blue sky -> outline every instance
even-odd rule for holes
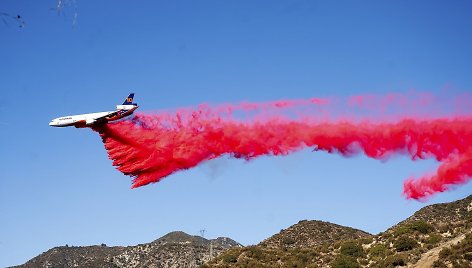
[[[425,203],[405,200],[401,195],[403,180],[411,175],[420,175],[434,169],[438,164],[431,160],[414,162],[400,156],[384,163],[361,156],[349,158],[306,150],[287,157],[263,157],[249,163],[225,157],[168,177],[160,183],[130,190],[130,179],[114,169],[97,134],[87,129],[58,129],[47,126],[50,119],[60,116],[113,109],[132,90],[143,111],[156,111],[208,103],[213,104],[244,101],[263,101],[333,96],[344,97],[361,94],[417,91],[440,92],[446,87],[457,93],[472,91],[472,22],[470,1],[205,1],[77,1],[77,23],[73,23],[74,7],[66,6],[61,15],[52,10],[56,1],[2,0],[0,11],[23,17],[27,27],[20,28],[12,20],[6,25],[0,22],[0,87],[2,99],[0,103],[0,168],[0,266],[20,264],[56,245],[128,245],[149,242],[173,230],[196,234],[205,228],[207,237],[228,236],[244,244],[254,244],[303,219],[325,220],[377,233],[404,219],[425,205],[455,200],[468,196],[472,190],[471,183],[437,196]]]

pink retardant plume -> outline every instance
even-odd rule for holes
[[[384,160],[394,154],[406,154],[413,160],[434,158],[441,164],[435,173],[418,179],[408,178],[404,184],[404,194],[407,198],[423,199],[469,181],[472,176],[472,117],[464,116],[429,118],[411,116],[396,120],[378,120],[330,119],[296,115],[287,116],[271,111],[299,105],[328,105],[328,101],[316,100],[303,103],[293,101],[279,102],[275,105],[226,106],[211,109],[206,106],[170,113],[138,114],[131,119],[112,123],[94,129],[100,133],[110,158],[119,171],[134,178],[132,187],[134,188],[157,182],[175,172],[195,167],[203,162],[225,155],[248,160],[264,155],[286,155],[306,148],[349,156],[362,153],[371,158]],[[248,113],[263,107],[262,117],[253,116],[240,118],[233,114],[234,109]]]

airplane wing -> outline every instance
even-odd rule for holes
[[[133,110],[119,110],[111,112],[107,112],[106,114],[96,117],[91,117],[86,119],[86,125],[90,125],[98,123],[105,123],[109,121],[113,121],[119,119],[120,119],[132,113],[135,109],[131,109]]]
[[[104,123],[109,121],[109,119],[114,117],[118,115],[120,111],[116,111],[112,112],[108,112],[105,114],[100,116],[90,117],[85,120],[85,124],[88,125],[92,125],[98,123]]]

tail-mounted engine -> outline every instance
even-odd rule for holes
[[[130,110],[136,107],[135,105],[117,105],[116,108],[118,110]]]

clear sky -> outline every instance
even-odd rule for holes
[[[412,89],[435,93],[447,88],[455,92],[472,91],[472,3],[468,1],[219,1],[76,1],[77,21],[73,23],[75,8],[67,5],[60,14],[52,9],[57,1],[1,0],[0,12],[21,15],[25,22],[24,28],[5,16],[7,24],[0,21],[0,168],[0,267],[20,264],[54,246],[69,245],[132,245],[149,242],[173,230],[181,230],[194,235],[204,228],[208,237],[228,236],[245,245],[254,244],[303,219],[319,219],[378,233],[404,219],[425,205],[455,200],[468,196],[472,191],[472,183],[434,197],[425,203],[405,200],[401,195],[403,180],[411,175],[422,175],[438,166],[433,160],[413,162],[401,156],[384,163],[361,156],[349,158],[306,150],[287,157],[265,157],[249,162],[226,158],[208,162],[199,167],[172,175],[157,184],[130,190],[130,179],[114,169],[97,134],[87,129],[49,127],[48,122],[54,117],[113,109],[130,92],[134,92],[141,111],[156,111],[208,103],[213,104],[244,101],[263,101],[333,96],[344,97],[368,93],[406,92]]]

